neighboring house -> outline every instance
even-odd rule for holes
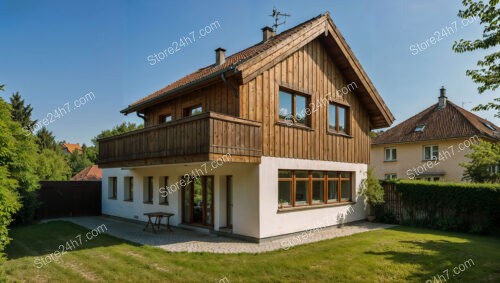
[[[446,96],[446,91],[443,86],[440,91],[439,102],[381,134],[373,140],[371,150],[371,164],[375,169],[377,177],[381,179],[410,179],[434,181],[461,181],[465,169],[458,164],[468,161],[465,155],[471,151],[471,144],[484,140],[494,142],[500,142],[500,128],[492,123],[479,117],[449,101]]]
[[[215,63],[197,71],[134,103],[121,112],[125,114],[135,113],[145,121],[145,129],[99,140],[99,165],[103,170],[103,214],[143,220],[145,212],[163,211],[175,213],[172,223],[205,227],[216,231],[223,230],[254,239],[259,239],[364,219],[366,215],[365,203],[358,196],[360,184],[366,173],[370,154],[370,129],[389,127],[394,118],[328,14],[326,13],[276,35],[270,27],[263,28],[263,41],[226,58],[224,48],[217,49]],[[167,187],[168,195],[161,195],[162,187]]]
[[[84,169],[71,178],[71,181],[101,181],[102,179],[102,170],[98,168],[98,166],[97,165],[93,165]]]
[[[74,151],[78,151],[78,152],[80,155],[83,151],[80,145],[78,144],[73,144],[65,143],[61,145],[64,152],[68,154],[72,154]]]

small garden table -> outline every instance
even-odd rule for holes
[[[148,217],[148,221],[143,231],[147,231],[146,230],[150,224],[151,225],[153,233],[155,233],[160,230],[161,221],[163,217],[167,217],[167,224],[166,226],[167,230],[173,232],[173,231],[170,226],[170,217],[175,215],[173,213],[157,212],[151,212],[149,213],[144,213],[144,215]],[[153,223],[152,218],[154,218],[154,222]]]

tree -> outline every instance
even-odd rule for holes
[[[69,180],[71,176],[72,172],[67,160],[62,150],[58,149],[49,149],[43,148],[38,156],[36,172],[40,179],[46,181],[62,181]]]
[[[69,163],[71,170],[71,175],[73,176],[75,175],[84,169],[88,167],[93,165],[93,164],[87,157],[84,151],[80,152],[76,151],[72,152],[69,158]]]
[[[36,134],[37,139],[37,143],[40,149],[40,151],[44,149],[48,149],[55,150],[58,148],[55,138],[52,132],[48,131],[46,127],[42,127]]]
[[[487,50],[500,45],[500,9],[497,7],[500,0],[490,0],[485,2],[482,0],[478,1],[472,0],[462,0],[465,10],[458,11],[458,16],[465,20],[476,18],[480,18],[480,24],[484,26],[482,39],[470,40],[461,39],[453,44],[453,50],[458,53],[472,52],[476,50]],[[495,91],[500,85],[500,51],[494,51],[477,62],[479,69],[473,70],[467,70],[466,73],[475,83],[479,84],[478,90],[480,94],[488,90]],[[472,109],[476,111],[493,109],[497,111],[495,117],[500,117],[500,98],[495,98],[494,101],[484,105],[481,104]]]
[[[144,128],[143,127],[143,125],[138,125],[134,123],[127,122],[123,122],[123,123],[114,127],[110,130],[103,130],[102,132],[92,139],[93,144],[97,147],[98,147],[98,139],[106,138],[109,137],[126,133],[132,131],[140,129]]]
[[[0,97],[0,144],[2,145],[0,148],[0,281],[4,272],[1,267],[5,257],[3,252],[5,247],[9,242],[10,240],[8,236],[8,227],[13,219],[13,215],[20,209],[21,205],[17,191],[18,185],[18,181],[11,175],[9,171],[8,156],[12,156],[12,152],[15,148],[16,142],[12,133],[16,131],[16,123],[12,121],[10,114],[10,106]],[[0,91],[3,91],[4,85],[0,85]]]
[[[13,120],[19,122],[22,127],[30,131],[33,131],[35,127],[37,121],[31,120],[31,117],[33,109],[29,103],[26,107],[25,102],[22,98],[18,91],[12,95],[10,99],[10,103],[12,107],[11,112]]]
[[[493,143],[485,141],[483,141],[471,145],[471,152],[465,155],[471,161],[459,164],[465,168],[463,179],[468,181],[484,183],[486,182],[491,183],[500,183],[500,143]]]
[[[9,178],[16,181],[16,185],[17,193],[22,206],[15,216],[16,223],[26,223],[33,219],[35,210],[37,206],[37,197],[36,192],[38,188],[38,178],[35,171],[37,158],[37,147],[34,135],[26,135],[20,123],[13,120],[11,115],[12,109],[10,105],[0,98],[0,167],[4,167],[7,170]]]

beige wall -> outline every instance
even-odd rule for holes
[[[397,178],[402,179],[412,179],[430,177],[440,177],[440,181],[450,181],[457,182],[462,180],[464,168],[458,165],[468,160],[464,155],[470,152],[470,144],[479,142],[477,137],[439,141],[422,142],[403,144],[371,145],[371,162],[370,166],[374,168],[376,176],[381,179],[385,179],[385,174],[397,174]],[[440,160],[436,161],[423,161],[423,147],[427,145],[439,145]],[[397,160],[390,162],[384,161],[384,148],[395,147],[397,152]],[[444,175],[433,175],[433,173],[444,173]]]

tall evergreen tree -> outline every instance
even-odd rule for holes
[[[31,120],[31,117],[33,109],[30,104],[25,106],[25,102],[22,98],[18,91],[12,95],[10,99],[10,103],[12,107],[11,112],[13,120],[19,122],[23,128],[28,130],[33,131],[35,127],[37,120]]]
[[[53,133],[49,131],[46,127],[42,127],[36,134],[37,138],[37,143],[41,152],[44,149],[48,149],[55,150],[58,148]]]

